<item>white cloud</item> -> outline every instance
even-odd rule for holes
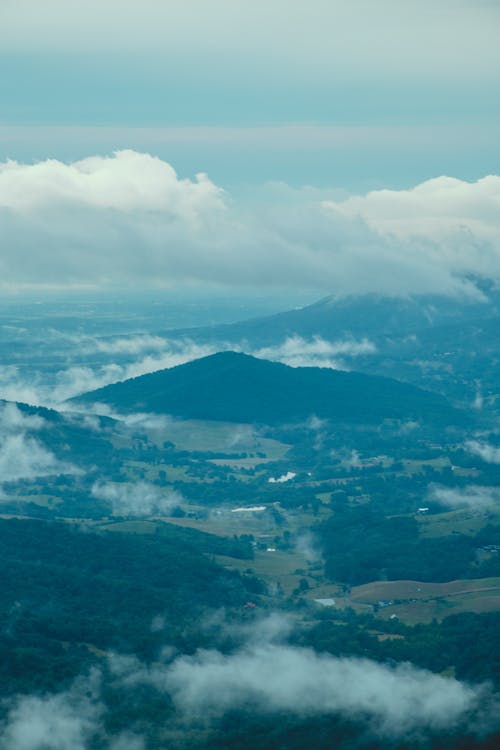
[[[295,540],[295,548],[298,553],[304,556],[307,561],[314,564],[323,561],[323,554],[319,540],[311,531],[305,531],[307,532],[300,533]]]
[[[0,482],[10,482],[25,479],[32,479],[39,476],[79,473],[78,469],[66,463],[62,462],[37,439],[30,435],[31,431],[41,429],[46,423],[42,418],[36,415],[25,414],[14,404],[0,405]]]
[[[93,157],[69,164],[51,160],[30,165],[8,162],[0,166],[0,224],[5,243],[1,269],[3,287],[41,284],[140,285],[168,285],[186,282],[235,286],[290,285],[342,294],[373,291],[395,294],[430,291],[452,293],[474,290],[462,277],[473,272],[500,279],[500,177],[493,175],[471,183],[446,177],[430,180],[410,190],[393,191],[381,190],[343,200],[321,200],[318,191],[306,190],[290,199],[285,190],[272,201],[247,200],[228,197],[204,175],[193,180],[180,179],[169,164],[151,156],[127,150],[110,157]],[[148,342],[154,348],[160,342]]]
[[[334,215],[363,222],[380,237],[399,242],[401,256],[410,261],[412,253],[420,251],[423,261],[433,267],[459,275],[474,273],[498,277],[500,266],[500,220],[498,210],[500,199],[500,176],[490,175],[474,182],[470,182],[443,176],[426,181],[409,190],[377,190],[362,196],[354,196],[339,202],[326,201],[323,206]]]
[[[285,483],[295,478],[296,474],[296,473],[289,471],[287,473],[280,476],[276,478],[277,477],[270,477],[268,480],[269,483]]]
[[[16,481],[22,479],[30,479],[41,476],[63,473],[65,468],[50,451],[44,448],[40,442],[21,433],[17,435],[11,435],[0,439],[0,475],[3,482]]]
[[[376,353],[376,346],[366,338],[359,341],[355,340],[344,340],[328,341],[319,336],[315,336],[309,340],[297,335],[287,337],[280,345],[259,348],[254,355],[266,359],[279,361],[294,367],[302,367],[306,366],[325,367],[336,369],[347,369],[344,357],[348,359],[363,355]]]
[[[0,725],[0,746],[6,750],[88,750],[95,745],[95,740],[99,738],[98,745],[109,750],[144,750],[145,744],[144,739],[135,733],[125,732],[101,742],[105,734],[103,719],[106,708],[100,696],[100,686],[101,676],[98,670],[93,669],[89,675],[79,677],[67,691],[40,696],[32,695],[21,695],[11,700],[9,709],[5,719]]]
[[[268,631],[260,626],[245,646],[230,655],[214,650],[200,650],[193,655],[181,655],[164,665],[157,663],[148,668],[132,657],[112,657],[110,665],[117,678],[126,685],[133,686],[145,682],[171,694],[178,709],[191,717],[207,719],[244,706],[259,712],[290,712],[303,718],[327,714],[336,714],[367,723],[378,735],[400,737],[431,730],[451,730],[470,720],[474,711],[479,710],[487,692],[484,687],[472,687],[451,678],[445,678],[403,663],[393,668],[367,659],[342,658],[272,642],[283,635],[283,624],[272,622]]]
[[[202,651],[191,657],[184,656],[175,661],[169,671],[167,682],[178,706],[191,713],[221,713],[248,703],[263,711],[291,711],[305,717],[336,712],[352,717],[363,717],[374,724],[382,734],[402,735],[418,729],[454,727],[479,701],[478,692],[456,681],[437,676],[406,664],[393,668],[364,659],[343,659],[317,654],[310,650],[275,645],[250,648],[229,656],[213,651]]]
[[[99,728],[99,721],[104,707],[96,700],[95,691],[96,674],[92,677],[76,683],[69,691],[42,697],[32,696],[21,696],[14,702],[0,731],[0,743],[3,748],[22,750],[88,750],[90,740]]]
[[[155,157],[129,150],[116,152],[113,157],[91,157],[67,165],[56,160],[48,160],[32,165],[23,165],[13,161],[7,161],[0,166],[0,207],[22,212],[39,208],[45,209],[54,205],[87,207],[122,212],[142,211],[151,212],[164,212],[170,222],[181,219],[195,224],[207,213],[223,208],[222,193],[204,174],[198,174],[194,182],[187,179],[180,180],[171,165]]]
[[[438,486],[431,486],[429,493],[429,499],[449,508],[467,508],[481,510],[485,509],[500,502],[500,488],[496,487],[474,485],[470,485],[462,488],[453,488]]]
[[[0,405],[0,428],[3,435],[8,434],[16,434],[20,431],[37,431],[48,425],[46,421],[40,416],[36,414],[32,414],[22,411],[16,404],[10,403],[5,403]]]
[[[275,346],[252,350],[240,343],[219,342],[219,344],[198,344],[189,339],[171,339],[149,335],[100,339],[95,336],[64,336],[65,341],[81,355],[96,353],[108,354],[118,361],[97,366],[79,365],[58,371],[47,379],[46,373],[31,372],[29,376],[21,374],[16,366],[8,365],[0,366],[0,397],[8,400],[67,409],[63,401],[113,383],[182,364],[214,353],[223,349],[243,350],[255,356],[285,363],[291,366],[317,366],[347,369],[346,360],[359,356],[373,353],[376,347],[366,339],[359,340],[327,341],[319,337],[308,340],[293,335]],[[242,437],[235,433],[235,444]],[[108,410],[98,412],[112,416]],[[145,419],[144,415],[138,415],[137,419]]]
[[[219,629],[244,643],[237,650],[230,653],[202,649],[191,655],[179,654],[175,649],[165,648],[159,659],[147,666],[134,656],[109,654],[108,663],[114,686],[133,691],[145,683],[171,696],[178,712],[174,720],[182,728],[184,718],[206,721],[242,707],[259,713],[288,712],[300,718],[335,714],[363,724],[381,738],[424,738],[429,731],[474,732],[490,728],[498,719],[491,690],[487,685],[471,685],[417,668],[407,663],[392,666],[360,658],[341,658],[282,643],[289,633],[290,621],[278,615],[272,615],[254,623],[245,625],[226,625],[217,614],[208,627]],[[44,696],[21,696],[11,702],[6,719],[0,727],[0,745],[11,750],[87,750],[95,736],[103,737],[102,720],[105,708],[100,695],[100,673],[94,670],[90,676],[79,678],[67,692]],[[143,739],[135,734],[125,733],[108,740],[108,750],[143,750]]]
[[[183,499],[179,493],[170,489],[161,488],[144,481],[129,483],[96,482],[92,488],[92,496],[110,502],[112,506],[113,515],[123,516],[144,517],[155,515],[169,515],[173,508],[181,503]]]
[[[40,373],[33,373],[29,379],[22,375],[16,366],[0,366],[0,398],[37,405],[61,407],[64,401],[86,392],[100,388],[106,385],[184,363],[214,353],[218,348],[213,345],[200,345],[186,339],[177,341],[164,339],[160,337],[151,337],[157,352],[132,361],[114,362],[95,367],[80,365],[58,371],[49,380]],[[113,342],[101,342],[93,338],[85,337],[83,343],[78,336],[69,342],[81,351],[82,344],[90,350],[97,350],[118,357],[132,356],[148,348],[148,338],[132,336],[130,343],[125,336]],[[159,341],[164,343],[161,351]]]
[[[487,443],[475,440],[471,440],[466,442],[464,447],[473,454],[478,456],[488,463],[496,464],[500,464],[500,448],[491,445]]]

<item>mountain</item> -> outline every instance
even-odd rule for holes
[[[372,423],[387,419],[420,419],[443,423],[460,421],[462,415],[452,408],[444,397],[392,379],[324,368],[306,367],[293,368],[283,364],[260,359],[241,353],[224,351],[179,366],[145,375],[99,389],[79,397],[78,401],[105,403],[123,412],[142,412],[165,413],[184,418],[275,425],[307,420],[311,415],[348,423]]]
[[[335,359],[340,357],[346,368],[367,374],[393,378],[439,393],[467,408],[476,401],[477,393],[493,413],[500,413],[500,404],[496,398],[500,352],[500,338],[497,333],[500,325],[500,291],[485,282],[478,286],[477,296],[416,295],[411,297],[387,297],[371,294],[340,298],[328,297],[308,306],[265,317],[224,325],[208,326],[196,329],[170,331],[167,336],[213,346],[219,349],[238,349],[281,360],[291,348],[296,358],[304,347],[303,364],[321,365],[321,355],[330,348]],[[365,349],[356,346],[356,342],[370,343]]]
[[[290,336],[314,337],[318,335],[330,340],[351,335],[355,337],[365,336],[375,339],[402,337],[425,331],[460,326],[478,325],[482,321],[498,321],[500,306],[500,291],[484,284],[475,297],[456,297],[433,294],[398,297],[390,297],[373,294],[353,295],[340,298],[329,296],[309,305],[268,316],[232,323],[175,331],[175,335],[185,335],[197,341],[246,341],[255,346],[267,346]]]

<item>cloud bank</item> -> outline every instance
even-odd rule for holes
[[[326,654],[317,654],[313,650],[266,641],[264,630],[262,643],[253,638],[239,650],[228,655],[215,650],[200,650],[193,655],[179,655],[169,664],[155,664],[148,668],[133,657],[112,657],[111,666],[118,679],[130,687],[146,682],[171,695],[178,710],[189,717],[207,721],[230,711],[244,707],[260,713],[289,712],[303,718],[325,715],[339,715],[363,723],[381,737],[405,737],[431,731],[452,730],[464,725],[473,730],[475,713],[487,705],[488,690],[483,686],[475,687],[416,668],[407,663],[392,667],[366,659],[356,658],[339,658]]]
[[[341,659],[317,654],[310,650],[275,645],[254,648],[229,656],[213,651],[200,652],[193,657],[180,657],[171,667],[167,680],[177,705],[187,712],[220,714],[233,708],[250,703],[261,711],[291,711],[305,717],[336,712],[353,718],[362,716],[374,724],[379,733],[400,736],[418,729],[435,729],[452,728],[477,704],[478,695],[476,691],[456,681],[443,678],[407,665],[392,668],[363,659]]]
[[[124,150],[109,157],[96,156],[68,164],[53,160],[27,165],[12,161],[0,164],[0,223],[5,249],[0,267],[4,288],[43,284],[112,286],[166,286],[185,282],[233,286],[296,286],[342,294],[373,291],[394,294],[474,291],[464,277],[468,274],[482,274],[500,280],[500,177],[492,175],[471,183],[447,177],[437,177],[408,190],[395,191],[381,190],[339,201],[321,200],[318,191],[303,191],[291,201],[288,189],[275,190],[272,203],[256,195],[252,202],[227,195],[203,173],[193,180],[180,178],[169,163],[147,154]]]

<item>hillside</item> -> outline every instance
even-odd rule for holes
[[[456,422],[462,419],[462,415],[452,408],[443,397],[391,379],[357,373],[310,367],[293,368],[280,363],[266,361],[245,354],[225,351],[189,363],[107,386],[79,397],[79,401],[105,403],[123,412],[141,412],[166,413],[185,418],[245,423],[280,424],[303,421],[312,415],[348,423],[371,423],[386,419],[421,419],[437,423]]]
[[[481,290],[482,298],[452,297],[444,295],[417,295],[405,297],[390,297],[373,294],[355,295],[339,298],[328,296],[312,304],[271,315],[238,322],[177,331],[177,335],[185,335],[196,341],[247,341],[253,345],[262,346],[270,345],[287,337],[297,335],[304,337],[321,336],[329,340],[350,335],[355,337],[366,336],[377,341],[386,337],[402,337],[431,330],[454,329],[458,326],[464,327],[497,321],[500,298],[498,291],[484,284]]]

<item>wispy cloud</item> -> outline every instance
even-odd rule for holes
[[[485,442],[474,440],[465,442],[465,448],[471,453],[478,456],[488,463],[496,464],[500,464],[500,448]]]
[[[29,378],[21,374],[16,366],[0,366],[0,398],[37,405],[61,407],[64,401],[86,392],[98,389],[106,385],[178,365],[213,353],[218,349],[213,345],[199,345],[187,339],[176,341],[153,337],[154,342],[163,341],[163,347],[160,352],[124,362],[114,362],[92,367],[84,365],[73,366],[56,372],[49,381],[45,373],[34,372]],[[111,342],[109,348],[102,344],[101,352],[117,355],[134,355],[140,352],[145,339],[133,337],[129,347],[126,338],[122,336],[117,347]],[[80,343],[78,338],[70,343],[77,348]],[[97,350],[97,340],[93,338],[91,346]]]
[[[45,447],[39,438],[33,436],[31,432],[41,430],[47,423],[40,416],[25,414],[14,404],[0,404],[0,482],[9,482],[49,475],[80,473],[79,469],[65,462],[60,461],[52,452]]]
[[[308,339],[296,335],[287,337],[282,343],[273,346],[263,347],[255,351],[255,356],[266,359],[280,361],[293,367],[306,366],[326,367],[336,369],[348,369],[346,361],[359,356],[374,354],[376,350],[376,346],[366,338],[359,340],[338,340],[330,341],[318,336]]]
[[[354,340],[328,341],[319,337],[308,340],[295,335],[274,346],[254,349],[240,342],[221,341],[217,343],[199,344],[188,338],[175,339],[147,335],[111,338],[107,340],[92,336],[71,336],[63,336],[69,351],[76,350],[79,355],[97,353],[107,355],[116,360],[99,366],[77,365],[60,370],[48,378],[46,373],[34,372],[29,375],[21,374],[16,366],[8,365],[0,366],[0,398],[32,404],[65,408],[63,401],[110,384],[182,364],[214,353],[223,349],[233,349],[294,366],[316,366],[346,369],[354,357],[375,353],[375,346],[366,339]]]
[[[178,506],[183,500],[181,494],[171,489],[164,489],[145,481],[139,482],[96,482],[92,488],[92,495],[111,504],[113,514],[119,516],[146,517],[155,515],[169,515],[174,507]]]
[[[65,691],[46,695],[21,695],[5,702],[7,710],[6,717],[0,725],[0,745],[7,750],[88,750],[97,744],[105,750],[144,750],[145,742],[141,736],[127,731],[105,739],[104,718],[106,707],[101,694],[101,673],[94,668],[89,675],[80,677]]]
[[[48,750],[88,750],[89,742],[97,733],[104,707],[97,698],[99,676],[95,672],[90,678],[77,681],[69,691],[40,697],[36,696],[20,696],[11,706],[6,719],[0,730],[0,740],[3,747],[19,750],[40,750],[44,747]]]
[[[500,502],[500,488],[487,486],[474,485],[458,488],[453,488],[435,485],[430,487],[429,492],[429,499],[449,508],[469,508],[473,510],[482,510],[492,506]]]
[[[319,539],[315,535],[315,534],[309,531],[305,531],[297,536],[295,540],[295,548],[298,553],[304,556],[307,561],[314,564],[321,562],[323,559],[323,553]]]
[[[69,334],[53,329],[50,332],[55,338],[60,339],[78,348],[81,353],[86,354],[100,353],[107,354],[130,355],[137,355],[144,352],[161,351],[173,346],[176,343],[163,337],[143,333],[126,336],[94,336],[87,334]]]

